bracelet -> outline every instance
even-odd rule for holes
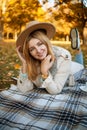
[[[41,75],[43,80],[44,80],[49,76],[47,75],[42,75],[44,74]]]
[[[27,73],[21,73],[21,77],[23,78],[27,78]]]

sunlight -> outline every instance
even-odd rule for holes
[[[53,7],[54,5],[54,0],[48,0],[48,2],[45,2],[45,0],[39,0],[39,1],[45,11],[46,10],[49,8]]]

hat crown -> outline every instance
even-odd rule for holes
[[[37,21],[30,21],[30,22],[26,24],[26,28],[28,28],[36,24],[37,24],[41,23]]]

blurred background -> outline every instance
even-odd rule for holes
[[[74,54],[71,48],[70,43],[70,32],[71,28],[75,28],[75,26],[78,30],[80,35],[81,46],[83,51],[84,59],[84,64],[87,69],[87,0],[0,0],[0,90],[5,89],[9,87],[11,83],[16,82],[11,78],[14,77],[18,77],[19,70],[21,66],[19,59],[15,50],[16,48],[15,43],[20,32],[23,31],[27,23],[33,20],[44,21],[53,23],[56,28],[56,34],[54,38],[51,40],[52,44],[63,47],[67,49],[71,52],[72,56],[72,59],[74,59]]]

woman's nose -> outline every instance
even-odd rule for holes
[[[36,48],[37,52],[40,52],[40,48],[38,47]]]

